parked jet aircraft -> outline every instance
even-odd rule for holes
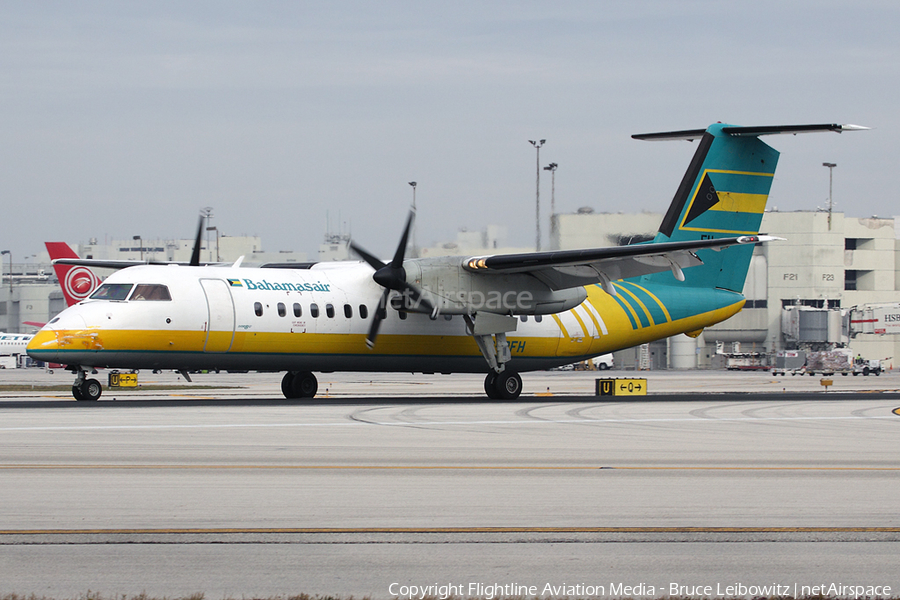
[[[609,248],[489,256],[404,259],[413,213],[409,218],[392,261],[385,263],[353,243],[364,262],[326,263],[248,269],[199,265],[199,235],[191,265],[132,265],[111,275],[88,299],[64,311],[35,336],[27,350],[34,359],[63,363],[77,374],[72,393],[79,400],[96,400],[102,392],[99,382],[85,375],[96,367],[171,369],[238,369],[283,370],[282,391],[287,398],[314,397],[318,387],[313,371],[484,372],[484,391],[492,399],[515,399],[523,389],[519,372],[550,368],[681,333],[694,335],[742,310],[742,288],[755,244],[776,239],[758,233],[779,153],[758,139],[758,135],[862,129],[848,124],[748,127],[715,124],[706,129],[632,136],[643,140],[698,139],[699,145],[653,242]],[[115,266],[109,261],[71,260],[57,264]]]
[[[17,356],[26,354],[27,345],[34,336],[31,334],[24,334],[0,332],[0,356]]]

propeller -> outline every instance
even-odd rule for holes
[[[350,248],[375,270],[373,277],[374,281],[385,288],[373,317],[373,320],[366,338],[366,345],[373,349],[381,321],[387,317],[387,306],[391,291],[396,291],[405,296],[415,304],[423,306],[431,313],[432,317],[436,316],[437,310],[423,295],[421,291],[407,281],[403,262],[408,240],[416,212],[411,210],[408,217],[400,242],[390,263],[386,264],[379,259],[351,241]]]

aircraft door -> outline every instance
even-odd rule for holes
[[[207,300],[208,309],[207,330],[207,336],[204,348],[204,352],[227,352],[232,344],[235,328],[235,310],[229,286],[224,280],[216,279],[201,279],[200,282]]]

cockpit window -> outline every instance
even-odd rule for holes
[[[158,284],[137,284],[130,299],[132,301],[171,301],[171,297],[167,286]]]
[[[108,283],[106,284],[102,284],[90,297],[90,299],[101,300],[115,300],[120,301],[125,299],[133,286],[133,284],[124,284]]]

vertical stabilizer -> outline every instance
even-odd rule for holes
[[[695,134],[701,141],[665,216],[654,242],[711,239],[758,234],[778,159],[779,153],[752,134],[743,133],[741,128],[716,123],[705,131],[682,132]],[[732,246],[721,250],[700,250],[696,252],[705,264],[685,270],[685,283],[690,286],[721,288],[741,293],[754,246]],[[645,280],[663,283],[674,279],[670,273],[647,275]]]
[[[68,307],[71,306],[88,297],[100,285],[100,280],[92,270],[85,266],[78,266],[54,264],[54,269]],[[45,242],[45,245],[52,260],[65,258],[70,259],[80,258],[66,242]]]

